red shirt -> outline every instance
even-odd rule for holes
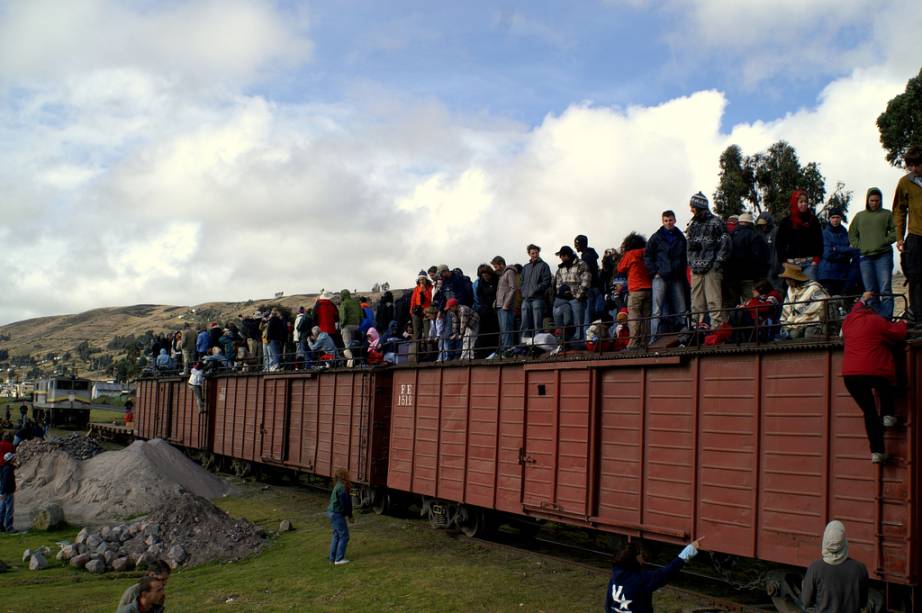
[[[641,290],[650,290],[652,285],[650,277],[643,260],[645,249],[640,249],[628,250],[622,257],[618,266],[618,272],[623,273],[627,273],[628,288],[629,292]]]
[[[7,452],[15,452],[15,449],[12,443],[4,440],[0,440],[0,468],[5,464],[3,458]]]
[[[842,323],[842,330],[845,342],[845,346],[842,371],[842,375],[857,375],[885,377],[891,379],[895,379],[895,364],[891,346],[905,339],[907,332],[907,323],[903,321],[894,324],[878,314],[872,309],[859,301]]]
[[[336,331],[335,325],[338,318],[338,310],[332,301],[324,299],[318,299],[313,308],[314,318],[317,326],[320,327],[321,331],[333,335]]]

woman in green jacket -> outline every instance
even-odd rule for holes
[[[346,547],[349,540],[349,532],[347,521],[354,523],[354,519],[351,498],[351,476],[346,468],[337,468],[334,473],[335,484],[330,496],[327,514],[330,519],[332,528],[332,537],[329,554],[330,561],[336,565],[348,564],[349,560],[345,558]]]

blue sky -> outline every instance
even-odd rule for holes
[[[922,7],[917,0],[670,0],[605,0],[577,2],[311,2],[244,0],[107,0],[0,2],[0,235],[0,322],[119,304],[150,303],[188,304],[370,286],[377,281],[410,286],[418,269],[443,262],[469,271],[498,254],[515,263],[531,241],[552,249],[585,232],[596,249],[617,246],[629,231],[654,232],[662,209],[674,208],[682,219],[690,194],[715,191],[719,153],[731,143],[752,154],[783,138],[795,146],[802,160],[818,162],[831,190],[839,180],[860,195],[870,185],[891,186],[902,173],[886,164],[874,122],[887,103],[919,71],[918,34],[922,29]]]

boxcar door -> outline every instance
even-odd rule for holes
[[[524,467],[522,502],[525,509],[573,517],[586,517],[588,506],[589,422],[592,373],[587,369],[551,370],[536,369],[527,371],[525,443],[519,458]]]
[[[261,457],[266,461],[284,462],[287,458],[287,441],[285,436],[289,419],[289,380],[285,378],[265,378],[263,382],[264,388],[261,424]]]

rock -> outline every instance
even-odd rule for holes
[[[31,557],[33,553],[34,552],[30,549],[25,549],[23,552],[22,557],[22,561],[24,562],[28,561]]]
[[[88,548],[85,543],[81,543],[77,544],[77,550],[78,554],[81,554],[88,553]]]
[[[99,533],[101,538],[108,540],[108,538],[111,534],[112,532],[112,528],[108,526],[103,526],[105,527],[102,527]]]
[[[100,574],[105,572],[106,568],[105,562],[102,560],[92,560],[86,564],[85,569],[89,572],[96,574]]]
[[[86,539],[85,543],[90,550],[95,550],[103,540],[96,534],[94,533],[89,535]]]
[[[169,549],[168,556],[171,560],[175,561],[178,564],[182,564],[188,557],[188,555],[183,547],[179,545],[175,545]]]
[[[77,545],[64,545],[56,556],[58,560],[67,561],[71,559],[77,555]]]
[[[86,553],[82,553],[70,559],[70,565],[75,568],[83,568],[90,560],[90,555]]]
[[[130,559],[126,557],[121,557],[112,561],[111,567],[113,571],[118,572],[122,572],[126,571],[130,569],[131,563]]]
[[[107,550],[103,555],[103,559],[107,566],[110,566],[113,561],[116,557],[115,551]]]
[[[40,552],[35,552],[31,557],[29,563],[29,570],[42,570],[48,567],[48,563],[44,555]]]
[[[279,532],[285,532],[293,530],[293,526],[290,520],[286,519],[281,521],[279,527]]]
[[[84,526],[78,533],[74,541],[78,544],[84,544],[89,534],[89,529]]]
[[[160,525],[155,523],[147,525],[143,530],[143,533],[145,537],[153,536],[158,537],[160,536]]]
[[[51,552],[50,548],[47,546],[41,546],[37,551],[47,558],[48,557],[50,556]]]
[[[156,558],[151,557],[148,553],[145,552],[139,556],[137,560],[135,565],[136,569],[143,570],[147,569],[149,564],[153,562]]]
[[[5,561],[0,560],[0,573],[4,573],[9,571],[10,570],[10,566],[4,562]]]
[[[160,538],[154,535],[149,535],[144,539],[144,543],[149,546],[151,546],[160,543]]]
[[[57,503],[50,503],[41,507],[33,513],[32,520],[32,528],[36,530],[54,530],[64,525],[65,521],[63,510]]]
[[[156,544],[151,546],[146,550],[146,554],[152,558],[155,559],[159,558],[163,551],[162,547],[158,544]]]
[[[126,529],[121,532],[120,533],[119,537],[119,541],[123,542],[123,543],[129,540],[132,536],[128,529]]]
[[[103,554],[110,549],[109,543],[103,542],[98,545],[99,546],[95,549],[95,553],[98,554],[102,555]]]

